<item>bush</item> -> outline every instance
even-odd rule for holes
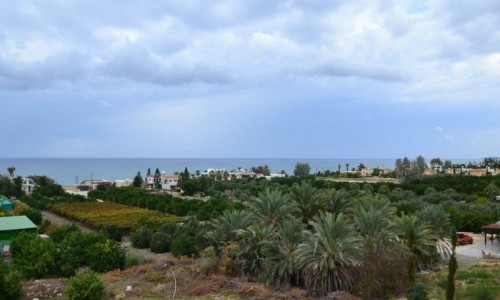
[[[407,296],[408,300],[428,300],[430,299],[429,294],[430,290],[429,286],[424,283],[418,282],[414,282],[408,289]]]
[[[168,234],[164,232],[157,232],[152,235],[150,243],[150,247],[152,252],[155,253],[164,253],[169,251],[170,249],[170,238]]]
[[[90,268],[94,271],[99,272],[104,272],[117,269],[124,269],[126,261],[126,253],[119,243],[113,240],[107,240],[104,242],[99,242],[94,245],[92,249],[88,251],[87,255],[88,259],[87,263]]]
[[[12,300],[19,299],[21,295],[22,286],[21,281],[21,277],[19,273],[15,272],[9,272],[9,268],[4,262],[2,257],[0,257],[0,300]]]
[[[114,241],[121,242],[122,240],[122,232],[117,226],[113,225],[106,225],[101,229],[101,233],[109,239],[116,240]]]
[[[42,220],[42,214],[40,210],[32,208],[26,208],[22,210],[20,214],[23,215],[24,215],[30,219],[34,224],[39,225],[41,224]]]
[[[66,291],[67,298],[71,300],[102,300],[106,299],[105,285],[97,274],[91,271],[86,273],[72,277],[70,280],[69,286]]]
[[[150,245],[152,234],[152,230],[145,226],[142,226],[137,229],[132,233],[131,237],[132,245],[137,248],[144,249],[144,248],[148,248]]]
[[[171,243],[171,251],[174,256],[187,255],[191,256],[193,255],[197,255],[197,245],[195,239],[191,236],[189,235],[185,232],[182,231],[175,234]]]

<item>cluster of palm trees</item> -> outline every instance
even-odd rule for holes
[[[227,211],[211,222],[207,236],[218,255],[220,269],[237,276],[246,276],[282,287],[297,285],[306,287],[313,295],[325,295],[331,292],[356,290],[356,285],[368,276],[370,282],[376,282],[370,288],[362,287],[363,297],[374,298],[398,292],[393,281],[402,281],[405,286],[414,282],[417,269],[428,265],[439,250],[448,250],[443,238],[449,235],[450,229],[449,216],[438,206],[430,205],[415,215],[398,214],[396,209],[384,195],[366,192],[355,195],[346,190],[316,189],[309,181],[294,185],[286,195],[277,188],[264,190],[241,211]],[[362,271],[370,269],[369,275]],[[391,278],[386,274],[396,274]]]

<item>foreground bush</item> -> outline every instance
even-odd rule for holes
[[[70,280],[69,286],[66,291],[67,298],[71,300],[102,300],[106,299],[105,285],[97,274],[91,271],[86,273],[72,277]]]
[[[4,262],[2,257],[0,257],[0,300],[12,300],[19,299],[21,295],[21,291],[22,287],[21,282],[21,276],[16,272],[11,272],[8,267]]]

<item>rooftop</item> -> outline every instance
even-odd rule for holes
[[[20,230],[23,229],[34,229],[38,227],[27,217],[25,216],[9,216],[7,217],[0,217],[0,231]]]

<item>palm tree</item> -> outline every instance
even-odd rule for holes
[[[224,211],[221,216],[213,220],[210,225],[211,229],[208,231],[206,235],[209,241],[218,246],[217,248],[224,244],[230,243],[236,240],[236,231],[240,229],[244,229],[248,227],[251,223],[250,217],[248,213],[244,211],[234,210],[236,211]]]
[[[259,193],[257,198],[253,199],[249,204],[249,208],[252,219],[257,222],[265,224],[280,224],[284,219],[288,218],[297,211],[297,207],[289,201],[289,197],[285,195],[279,190],[266,188],[264,191]]]
[[[326,204],[326,210],[331,212],[335,214],[345,213],[349,207],[351,207],[353,203],[351,194],[344,190],[329,189],[324,192],[323,196],[325,200]]]
[[[304,243],[300,244],[294,253],[295,255],[297,266],[302,269],[306,285],[311,287],[318,293],[323,295],[333,291],[340,290],[347,291],[352,285],[354,280],[353,273],[355,267],[359,265],[359,260],[361,253],[361,248],[359,247],[360,239],[357,235],[352,226],[347,223],[342,214],[335,215],[331,213],[327,212],[315,217],[310,223],[313,228],[313,232],[308,234]]]
[[[275,243],[276,235],[276,228],[273,224],[269,225],[253,224],[244,229],[240,229],[236,230],[239,241],[239,250],[237,256],[238,260],[242,267],[242,271],[247,272],[256,277],[262,270],[262,264],[263,256],[262,251],[265,247],[267,245],[271,243]]]
[[[395,231],[408,254],[407,270],[408,276],[408,280],[410,285],[415,282],[416,270],[416,264],[422,265],[423,259],[430,254],[428,250],[435,246],[435,239],[431,232],[429,224],[421,221],[416,215],[407,215],[403,213],[402,216],[395,219]]]
[[[349,171],[349,163],[346,163],[346,173],[350,172]]]
[[[393,230],[393,218],[396,212],[396,208],[392,207],[387,199],[376,196],[366,196],[358,200],[356,207],[353,211],[353,217],[356,229],[360,234],[364,242],[364,248],[368,255],[374,255],[380,253],[388,246],[394,242],[396,237]]]
[[[12,166],[7,168],[10,178],[13,178],[14,176],[14,175],[16,168]]]
[[[439,206],[435,205],[428,205],[418,212],[417,215],[421,220],[429,223],[431,232],[432,232],[435,238],[436,246],[436,250],[443,255],[448,256],[451,252],[451,246],[447,239],[452,228],[450,220],[450,215],[446,212]]]
[[[292,187],[290,195],[291,198],[295,203],[299,211],[302,218],[303,223],[307,224],[317,212],[321,209],[323,197],[321,191],[316,188],[312,186],[310,182],[302,181],[300,185],[296,184]]]
[[[263,249],[264,259],[265,278],[267,282],[273,282],[280,286],[290,286],[292,276],[294,276],[298,282],[299,277],[298,275],[299,271],[294,258],[294,252],[300,243],[304,242],[305,236],[304,237],[305,225],[298,219],[293,218],[288,220],[284,220],[277,232],[277,238],[275,242],[267,244]]]

